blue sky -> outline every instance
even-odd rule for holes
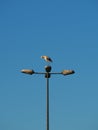
[[[0,84],[0,130],[28,130],[36,129],[45,130],[46,122],[46,83],[44,75],[27,75],[20,73],[20,70],[25,68],[29,69],[33,69],[38,72],[44,72],[44,66],[47,64],[39,57],[42,55],[46,55],[50,56],[53,60],[52,67],[52,72],[60,72],[65,69],[73,69],[76,73],[73,75],[66,76],[60,75],[52,75],[50,79],[50,130],[61,130],[98,130],[98,63],[98,2],[95,0],[80,0],[82,1],[74,0],[69,1],[65,0],[39,1],[40,0],[35,1],[27,0],[8,1],[4,1],[0,1],[0,57],[1,61],[0,66],[0,73],[1,77]]]

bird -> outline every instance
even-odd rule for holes
[[[45,60],[47,62],[53,62],[51,58],[47,56],[41,56],[41,58]]]

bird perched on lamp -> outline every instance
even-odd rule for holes
[[[45,60],[47,62],[53,62],[51,58],[47,56],[41,56],[41,58]]]

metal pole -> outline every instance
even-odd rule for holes
[[[49,130],[49,78],[48,77],[46,78],[47,80],[46,93],[46,130]]]

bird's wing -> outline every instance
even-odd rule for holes
[[[49,57],[47,57],[47,60],[51,62],[53,62],[51,58]]]

